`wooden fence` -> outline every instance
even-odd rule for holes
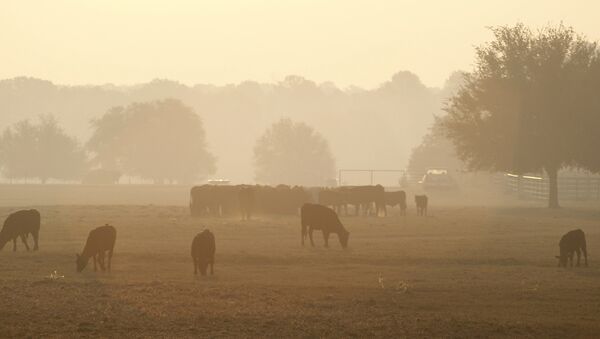
[[[511,174],[503,174],[496,179],[504,188],[505,193],[516,195],[521,199],[540,200],[544,200],[548,199],[549,189],[549,183],[548,178],[533,176],[522,176]],[[600,177],[596,176],[587,176],[571,177],[559,176],[558,181],[559,200],[600,200]]]

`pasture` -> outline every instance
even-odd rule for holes
[[[387,217],[340,217],[350,234],[349,250],[342,250],[335,235],[330,236],[330,249],[325,249],[320,232],[315,233],[316,248],[300,247],[300,222],[297,216],[256,216],[254,220],[242,221],[237,218],[190,218],[188,207],[161,205],[83,205],[37,206],[42,216],[39,252],[25,252],[21,242],[15,254],[10,243],[0,253],[0,331],[3,337],[79,337],[92,336],[115,337],[386,337],[572,337],[595,337],[600,330],[600,209],[575,207],[554,211],[532,207],[438,206],[430,200],[429,217],[417,217],[413,203],[409,200],[408,216],[400,217],[396,209]],[[94,273],[92,263],[80,274],[75,273],[75,254],[81,251],[89,230],[109,222],[118,229],[112,273]],[[557,268],[558,241],[563,233],[573,228],[582,228],[587,234],[590,268]],[[190,250],[192,238],[206,227],[216,235],[215,276],[194,277]],[[17,207],[0,207],[2,219]]]

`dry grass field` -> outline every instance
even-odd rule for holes
[[[252,221],[241,221],[236,218],[190,218],[186,207],[161,205],[67,205],[38,207],[42,215],[39,253],[27,253],[20,243],[16,254],[9,243],[0,254],[0,337],[269,337],[276,338],[299,337],[599,337],[600,328],[600,210],[591,208],[565,208],[555,211],[531,207],[479,207],[437,206],[433,201],[429,217],[416,217],[413,206],[405,218],[394,213],[386,218],[343,217],[342,221],[351,233],[348,250],[342,250],[334,234],[330,249],[323,248],[321,233],[316,233],[316,247],[301,248],[299,218],[294,216],[258,216]],[[84,273],[75,273],[75,253],[82,250],[88,230],[106,223],[114,225],[118,231],[112,274],[94,273],[91,261]],[[590,268],[559,269],[555,260],[560,236],[574,227],[586,230],[590,257]],[[195,277],[189,252],[193,236],[206,227],[214,231],[217,242],[215,276]],[[0,207],[0,219],[18,208]],[[59,278],[49,277],[56,270]]]

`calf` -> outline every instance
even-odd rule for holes
[[[585,234],[582,230],[579,229],[570,231],[564,235],[562,237],[559,243],[560,252],[560,256],[555,256],[559,261],[558,266],[567,267],[567,259],[569,260],[571,268],[573,265],[573,255],[575,251],[577,254],[577,266],[580,266],[580,260],[581,252],[583,252],[585,261],[585,266],[588,267],[587,258],[587,254]]]
[[[328,247],[328,239],[330,233],[336,233],[343,248],[346,248],[348,243],[349,233],[341,223],[336,213],[331,209],[322,205],[305,203],[301,208],[301,242],[304,247],[304,240],[308,234],[312,247],[314,244],[312,234],[313,230],[321,230],[323,234],[325,245],[325,247]]]
[[[404,216],[406,215],[406,210],[407,206],[406,199],[406,193],[403,191],[398,191],[394,192],[384,192],[385,202],[386,205],[394,207],[394,206],[398,205],[400,209],[400,214]],[[385,214],[387,217],[387,209],[384,209]]]
[[[8,216],[5,221],[2,229],[0,232],[0,250],[5,246],[8,241],[13,240],[13,251],[16,251],[17,238],[20,237],[28,252],[30,249],[27,242],[27,236],[31,233],[34,243],[34,251],[38,251],[38,240],[40,225],[40,213],[34,209],[29,210],[21,210],[13,213]]]
[[[81,273],[86,266],[91,256],[94,260],[94,271],[97,271],[97,261],[100,266],[101,270],[105,272],[104,260],[105,252],[108,252],[108,263],[107,267],[109,273],[111,270],[111,263],[116,237],[116,230],[114,227],[107,224],[90,231],[84,248],[81,254],[76,255],[76,271]]]
[[[415,201],[417,208],[417,215],[422,216],[427,216],[428,199],[427,195],[415,195]]]
[[[205,277],[208,264],[210,264],[210,274],[214,275],[214,260],[216,247],[215,244],[215,238],[212,232],[205,230],[204,231],[196,235],[192,242],[191,251],[191,255],[193,259],[194,269],[194,274],[197,275],[199,269],[201,274]]]

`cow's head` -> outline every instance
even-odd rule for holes
[[[339,236],[339,240],[343,248],[346,249],[348,244],[349,234],[349,232],[344,230],[345,231],[340,232],[338,236]]]
[[[6,244],[10,240],[4,233],[0,233],[0,252],[3,249]]]
[[[85,267],[86,267],[88,260],[78,254],[76,254],[76,271],[78,272],[82,272]]]

